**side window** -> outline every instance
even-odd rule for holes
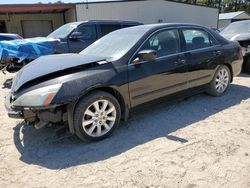
[[[182,30],[184,37],[186,45],[186,50],[192,50],[204,48],[212,46],[216,43],[215,42],[210,36],[207,32],[201,30],[193,29],[186,29]]]
[[[121,25],[115,24],[102,24],[100,25],[102,36],[103,36],[111,32],[116,30],[121,29]]]
[[[96,30],[95,25],[81,25],[83,26],[79,26],[76,30],[77,32],[81,32],[83,35],[83,39],[88,40],[92,40],[96,39],[97,33],[96,35]]]
[[[164,30],[166,31],[162,31],[150,37],[144,44],[141,49],[142,50],[148,50],[146,49],[156,50],[157,54],[157,57],[160,57],[173,54],[180,52],[180,41],[179,37],[178,30]]]

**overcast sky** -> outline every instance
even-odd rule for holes
[[[0,0],[0,4],[31,4],[39,2],[45,3],[52,2],[56,2],[59,0]],[[86,0],[60,0],[66,3],[84,2],[86,2]],[[88,0],[89,2],[94,1],[106,1],[104,0]]]

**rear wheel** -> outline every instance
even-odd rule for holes
[[[216,72],[213,79],[210,84],[209,86],[208,93],[211,95],[216,96],[220,96],[224,94],[228,88],[231,80],[231,76],[232,76],[230,71],[228,67],[224,65],[223,65],[219,67],[219,68]]]
[[[121,111],[120,106],[118,102],[115,97],[106,92],[98,91],[99,92],[94,92],[88,95],[81,100],[77,105],[74,114],[74,127],[76,131],[77,136],[82,140],[95,141],[101,140],[109,136],[115,129],[118,125],[120,121]]]

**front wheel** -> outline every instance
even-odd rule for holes
[[[228,67],[224,65],[223,65],[219,67],[214,76],[212,81],[211,81],[207,92],[211,95],[216,96],[220,96],[224,94],[228,88],[231,80],[231,76],[232,76],[230,71]]]
[[[74,127],[76,131],[76,135],[82,140],[94,141],[98,141],[103,139],[109,136],[115,129],[118,125],[120,121],[121,111],[119,103],[115,97],[108,93],[100,91],[98,91],[90,94],[80,100],[75,109],[74,114]]]

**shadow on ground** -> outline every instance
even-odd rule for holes
[[[180,101],[170,105],[166,103],[156,104],[149,107],[151,108],[145,108],[132,114],[128,122],[121,125],[110,138],[96,143],[83,143],[76,138],[76,137],[64,139],[58,142],[50,142],[55,133],[55,128],[48,128],[40,130],[36,130],[32,127],[21,124],[17,125],[14,131],[14,140],[16,147],[21,154],[20,160],[26,163],[39,165],[51,169],[60,169],[107,159],[118,155],[137,146],[151,141],[155,139],[164,137],[164,138],[184,143],[189,141],[184,138],[179,138],[168,134],[199,121],[203,120],[208,117],[235,105],[239,104],[243,100],[250,98],[250,88],[232,84],[228,92],[223,97],[213,97],[203,94],[192,97],[187,100]],[[24,137],[20,140],[20,135],[21,131]]]

